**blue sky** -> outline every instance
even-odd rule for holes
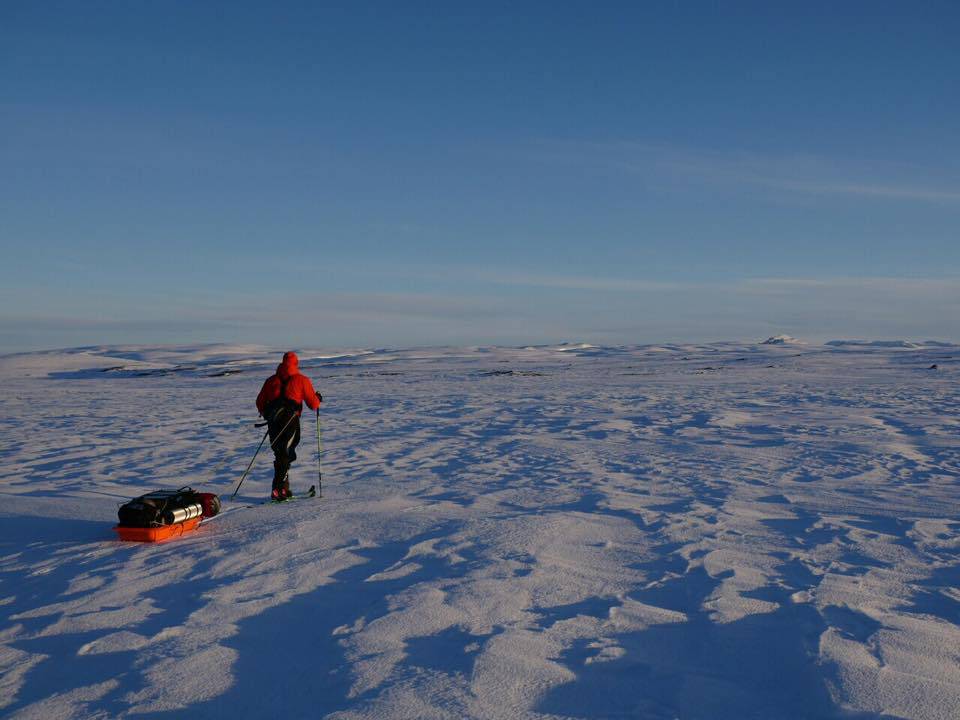
[[[812,340],[843,337],[960,339],[960,7],[955,3],[815,2],[485,3],[1,2],[0,12],[0,352],[104,343],[248,341],[295,346],[527,343],[569,340],[615,343],[752,339],[783,331]]]

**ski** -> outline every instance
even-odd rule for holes
[[[270,498],[257,502],[250,503],[250,502],[228,506],[215,516],[202,518],[201,525],[204,525],[224,515],[234,511],[256,507],[260,505],[275,504],[281,504],[297,500],[303,500],[318,497],[315,486],[311,486],[304,494],[295,496],[282,500],[274,500]]]
[[[312,485],[304,495],[295,495],[291,497],[277,500],[270,498],[266,500],[263,504],[283,504],[289,502],[317,497],[316,490],[316,486]]]

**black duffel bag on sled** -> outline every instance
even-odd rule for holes
[[[176,490],[159,490],[138,497],[120,506],[118,511],[119,527],[149,528],[172,524],[198,517],[212,517],[220,511],[220,500],[214,493],[200,493],[187,486]]]

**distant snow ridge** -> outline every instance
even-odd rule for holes
[[[862,340],[835,340],[825,343],[829,346],[839,347],[846,346],[867,347],[890,348],[898,348],[915,349],[923,347],[923,345],[908,341],[902,340],[870,341]]]
[[[565,352],[581,350],[588,350],[599,349],[595,346],[588,343],[562,343],[561,345],[553,348],[559,352]]]
[[[767,345],[779,345],[798,344],[802,344],[803,341],[797,339],[791,336],[783,334],[778,334],[767,339],[760,344]]]

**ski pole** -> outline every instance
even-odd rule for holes
[[[317,434],[318,456],[318,497],[322,497],[322,464],[321,460],[322,456],[321,431],[319,405],[316,411],[316,426]]]
[[[231,498],[235,497],[252,466],[261,449],[264,442],[269,434],[269,428],[268,428],[255,453],[239,481],[237,487],[232,494]],[[279,440],[283,433],[287,428],[296,416],[296,414],[293,414],[271,443],[270,447],[273,449],[274,444]]]
[[[269,433],[269,428],[261,440],[256,451],[250,461],[239,481],[238,485],[232,494],[231,498],[235,497],[235,496],[250,470],[264,443]]]

